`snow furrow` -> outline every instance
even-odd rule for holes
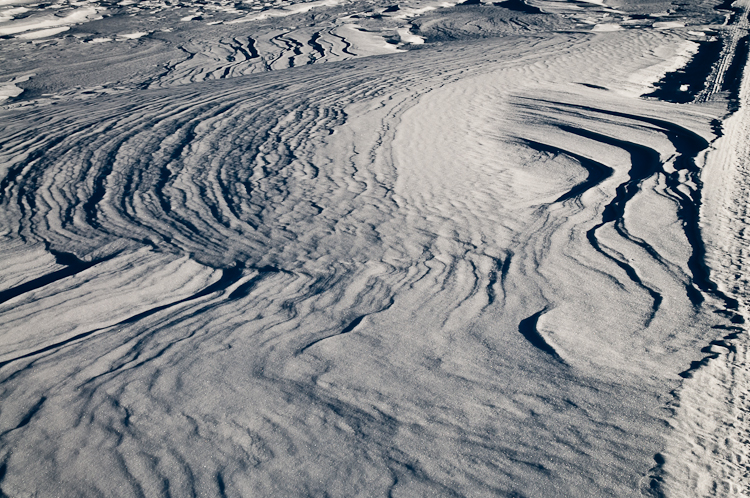
[[[382,49],[368,32],[344,25],[327,30],[287,30],[226,40],[219,46],[184,47],[191,55],[152,86],[194,81],[190,85],[146,89],[94,99],[2,110],[0,254],[10,254],[1,309],[0,456],[3,494],[156,495],[428,495],[628,496],[636,494],[666,436],[662,398],[701,347],[731,320],[716,313],[716,294],[697,268],[703,253],[696,243],[696,157],[710,132],[704,115],[668,104],[632,99],[628,75],[660,65],[685,42],[667,32],[567,33],[487,39],[342,61],[332,59]],[[258,75],[264,64],[295,67]],[[705,298],[691,301],[688,288]]]
[[[750,79],[746,60],[739,93],[739,109],[722,123],[723,135],[714,142],[705,158],[702,175],[704,202],[700,210],[701,232],[706,244],[706,266],[726,304],[722,312],[730,319],[732,326],[716,326],[717,331],[727,334],[703,348],[704,358],[691,364],[691,368],[682,375],[687,379],[676,392],[670,407],[675,415],[670,422],[675,436],[661,455],[653,472],[654,488],[664,496],[681,496],[687,492],[699,496],[736,497],[745,496],[750,485],[748,477],[748,375],[749,367],[747,326],[748,314],[747,258],[747,231],[749,206],[747,196],[750,173],[747,168],[750,151],[747,140],[750,103]],[[740,16],[747,12],[743,3]]]

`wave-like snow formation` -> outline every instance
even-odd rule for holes
[[[635,99],[645,74],[655,74],[685,51],[685,39],[665,31],[618,31],[495,38],[167,88],[153,88],[52,105],[7,108],[0,117],[0,480],[5,495],[132,496],[631,496],[653,488],[649,472],[665,444],[668,396],[699,351],[730,319],[719,313],[729,302],[708,276],[699,228],[700,181],[698,164],[712,137],[706,110]]]

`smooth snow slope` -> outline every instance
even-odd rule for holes
[[[735,326],[724,289],[707,270],[699,220],[703,180],[699,167],[709,147],[717,106],[682,106],[638,99],[651,83],[696,48],[685,33],[635,28],[614,32],[545,32],[431,45],[415,50],[246,75],[225,73],[218,81],[197,77],[188,63],[174,80],[143,72],[138,86],[94,98],[74,88],[70,98],[13,103],[0,111],[0,487],[7,496],[630,496],[648,493],[681,496],[671,464],[681,457],[672,440],[681,430],[668,403],[703,346]]]

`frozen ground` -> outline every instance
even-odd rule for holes
[[[731,75],[747,29],[746,5],[613,2],[510,1],[498,3],[403,2],[62,2],[55,4],[0,0],[0,434],[0,491],[6,496],[744,496],[748,489],[746,297],[748,78],[738,95]],[[664,75],[685,66],[707,39],[721,42],[715,64],[690,105],[643,98]],[[726,119],[732,96],[737,113]]]

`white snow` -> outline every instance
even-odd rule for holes
[[[438,2],[420,2],[418,7],[414,6],[405,6],[395,13],[389,16],[396,19],[413,19],[423,14],[437,9],[454,7],[457,3],[455,2],[440,1]]]
[[[397,31],[402,42],[417,45],[424,43],[424,38],[414,34],[407,28],[401,28]]]
[[[643,18],[623,29],[627,17],[598,2],[533,2],[549,13],[529,14],[508,8],[411,0],[397,4],[345,4],[337,0],[189,4],[150,0],[109,5],[105,18],[100,3],[22,4],[29,11],[4,15],[0,80],[0,488],[6,496],[695,496],[740,496],[747,489],[746,340],[748,205],[747,77],[740,112],[726,120],[726,92],[714,91],[700,104],[675,104],[642,98],[664,74],[683,67],[699,47],[686,30],[666,29],[686,20],[675,6],[668,21]],[[717,18],[709,6],[689,5],[692,24]],[[730,49],[710,81],[721,89]],[[53,29],[75,35],[26,43]],[[739,24],[723,35],[735,45],[746,25]]]
[[[53,36],[69,30],[71,26],[60,26],[62,27],[51,28],[38,30],[17,35],[17,38],[30,40],[43,38]]]
[[[241,18],[229,21],[228,24],[244,23],[249,22],[269,19],[270,18],[284,17],[295,14],[307,12],[315,8],[338,5],[344,0],[316,0],[314,1],[295,4],[290,5],[283,9],[270,9],[258,14],[254,14]]]
[[[681,28],[685,26],[685,22],[675,21],[664,21],[662,22],[654,22],[652,26],[656,29],[666,29]]]
[[[130,39],[137,39],[150,34],[149,32],[135,32],[131,33],[120,33],[117,35],[119,38]]]
[[[0,102],[1,102],[10,98],[19,96],[23,93],[23,89],[19,88],[16,84],[22,82],[27,81],[34,75],[33,73],[24,76],[16,77],[8,81],[2,82],[0,80]]]
[[[384,54],[402,51],[396,45],[386,42],[381,33],[369,31],[356,24],[344,24],[336,29],[335,33],[343,38],[352,45],[356,53],[367,56]]]
[[[12,20],[17,16],[24,13],[29,11],[29,9],[24,7],[15,7],[17,8],[12,8],[0,10],[0,23],[6,22]]]
[[[595,25],[592,29],[592,31],[597,32],[607,32],[618,31],[623,29],[620,24],[614,23],[600,23]]]
[[[0,6],[4,6],[11,5],[9,6],[18,5],[22,5],[35,4],[39,2],[36,0],[0,0]]]
[[[18,20],[7,21],[0,23],[0,36],[21,33],[34,30],[48,30],[52,28],[67,26],[74,24],[88,21],[100,17],[104,9],[96,7],[77,8],[63,17],[59,17],[52,15],[48,15],[32,16]]]

